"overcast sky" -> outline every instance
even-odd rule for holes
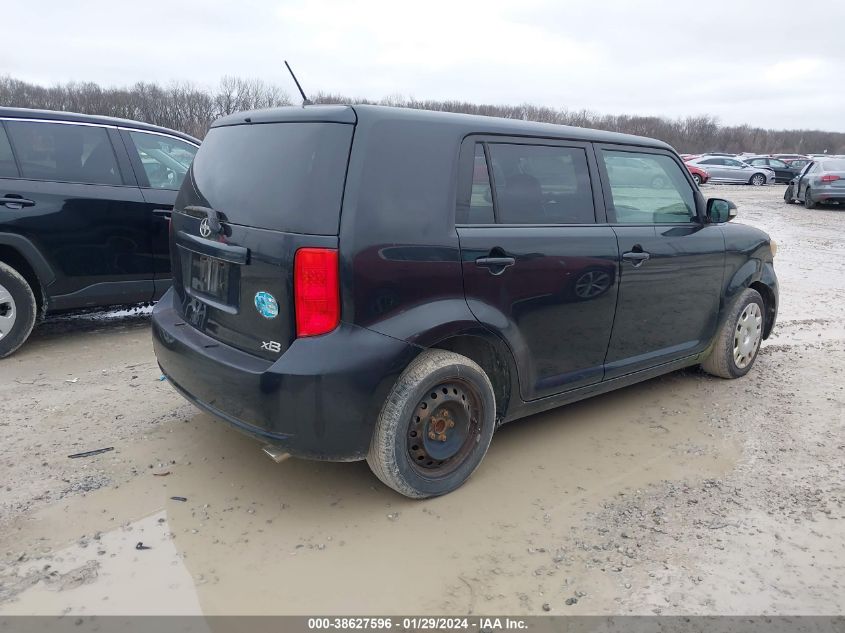
[[[524,0],[465,2],[453,0],[334,2],[315,0],[140,0],[4,0],[3,13],[7,44],[0,55],[0,73],[44,84],[73,80],[120,86],[138,81],[190,81],[200,85],[215,85],[223,74],[260,78],[296,91],[281,62],[289,59],[306,91],[324,91],[377,99],[386,95],[508,104],[529,103],[600,112],[681,116],[712,113],[723,123],[845,131],[845,2],[838,0],[663,0]]]

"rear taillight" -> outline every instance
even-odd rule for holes
[[[832,174],[828,174],[824,175],[820,178],[821,182],[832,182],[840,179],[840,176]]]
[[[297,337],[313,336],[327,333],[334,329],[339,323],[340,310],[338,264],[338,253],[336,249],[314,248],[302,248],[296,251],[294,265],[294,291],[296,326]]]

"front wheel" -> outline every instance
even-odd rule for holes
[[[692,178],[695,183],[697,186],[701,186],[702,182],[702,177],[698,174],[692,174]]]
[[[755,362],[762,339],[764,323],[764,304],[761,296],[756,290],[746,289],[736,299],[725,321],[718,332],[713,346],[708,357],[700,364],[708,374],[727,379],[738,378],[748,373]]]
[[[766,184],[766,175],[759,173],[752,175],[750,180],[750,184],[757,186],[761,186]]]
[[[464,356],[444,350],[425,350],[403,371],[386,400],[379,415],[367,458],[371,470],[385,484],[407,497],[424,498],[446,494],[461,486],[479,465],[489,446],[494,431],[496,415],[494,391],[489,378],[479,365]]]
[[[794,193],[794,188],[791,183],[786,189],[784,195],[784,201],[788,204],[795,204]]]

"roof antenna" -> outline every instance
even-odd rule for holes
[[[311,105],[312,103],[307,97],[304,92],[293,71],[287,61],[285,59],[284,63],[291,75],[302,97],[303,101],[303,106],[307,105]]]

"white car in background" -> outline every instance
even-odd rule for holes
[[[706,170],[710,175],[710,183],[726,183],[749,184],[757,186],[775,183],[775,173],[770,167],[752,166],[737,158],[721,156],[705,155],[686,162]]]

